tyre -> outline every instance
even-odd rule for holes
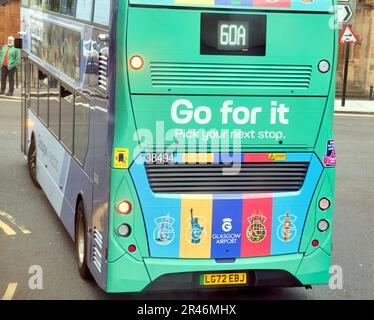
[[[79,201],[77,207],[75,227],[75,243],[76,257],[79,271],[80,275],[83,279],[91,279],[91,274],[87,264],[88,259],[87,258],[87,228],[85,216],[83,201]]]
[[[33,182],[36,187],[40,188],[40,186],[37,180],[37,171],[36,173],[37,167],[37,158],[35,140],[33,136],[32,138],[28,152],[27,158],[29,173],[31,178]]]

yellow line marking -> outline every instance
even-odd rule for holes
[[[8,286],[4,295],[2,298],[2,300],[10,300],[12,299],[14,295],[18,284],[16,283],[11,283],[9,284],[8,285]]]
[[[22,233],[25,234],[30,234],[31,232],[29,230],[28,231],[24,225],[18,225],[15,219],[9,214],[1,210],[0,211],[0,216],[4,217],[6,219],[18,228],[19,228]]]
[[[5,234],[9,236],[13,236],[16,235],[16,232],[10,227],[5,223],[0,220],[0,229],[2,229],[5,233]]]

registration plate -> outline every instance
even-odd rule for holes
[[[232,285],[240,285],[247,284],[247,273],[219,273],[215,274],[205,274],[201,275],[200,280],[200,284],[206,286]]]

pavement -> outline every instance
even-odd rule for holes
[[[374,114],[374,100],[346,100],[344,108],[342,105],[342,101],[340,99],[336,99],[338,100],[335,100],[335,105],[334,109],[336,113],[346,113],[367,114]]]
[[[211,299],[226,300],[237,299],[241,300],[296,299],[303,300],[326,299],[374,299],[373,284],[374,257],[372,247],[374,240],[373,226],[374,222],[373,208],[374,170],[373,162],[374,148],[374,115],[336,114],[334,126],[338,160],[336,176],[336,188],[332,264],[343,269],[343,288],[334,290],[326,286],[313,286],[312,291],[301,288],[253,288],[249,290],[207,291],[194,291],[128,294],[107,294],[97,287],[93,281],[82,281],[77,270],[73,243],[42,191],[33,186],[28,173],[26,161],[20,150],[20,98],[0,97],[0,226],[0,286],[0,299],[125,299],[129,300],[148,299],[185,299],[200,300]],[[34,276],[39,267],[42,271],[42,283],[40,288],[34,286]]]

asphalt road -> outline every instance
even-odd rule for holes
[[[20,104],[18,100],[0,98],[0,223],[6,223],[11,229],[0,228],[0,298],[27,299],[200,299],[374,299],[374,270],[373,266],[374,258],[373,250],[374,236],[373,228],[374,224],[374,116],[335,116],[335,132],[338,160],[337,172],[333,264],[343,267],[343,289],[332,290],[327,286],[314,286],[312,290],[301,288],[287,288],[239,290],[204,292],[170,292],[166,293],[109,295],[102,291],[92,282],[85,282],[80,279],[75,262],[73,243],[42,192],[34,187],[29,177],[26,162],[20,150]],[[28,283],[31,276],[29,269],[34,265],[41,266],[43,271],[43,289],[30,290]]]

